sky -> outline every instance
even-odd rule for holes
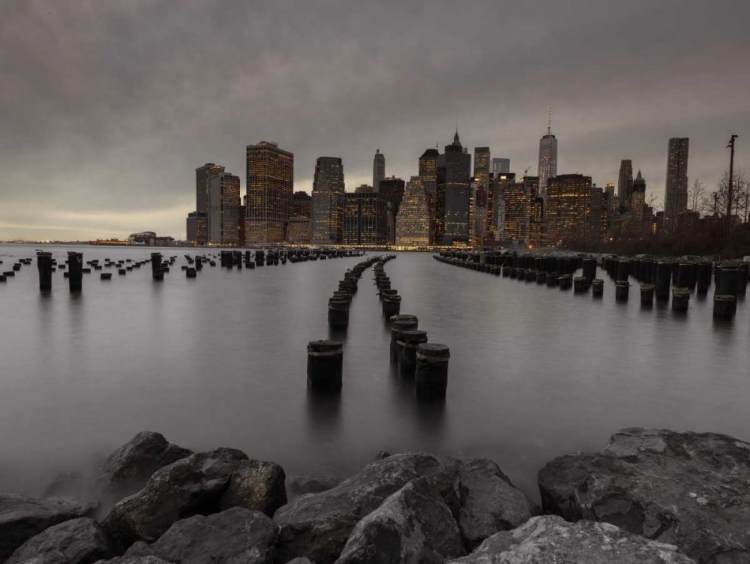
[[[539,138],[546,132],[548,106],[552,106],[552,131],[558,139],[558,173],[586,173],[599,187],[616,180],[621,159],[633,159],[634,172],[641,168],[649,193],[663,200],[669,137],[690,137],[689,176],[713,188],[729,162],[729,134],[738,133],[735,165],[750,167],[750,2],[739,0],[608,0],[490,1],[228,0],[3,0],[0,44],[0,239],[83,240],[116,237],[147,230],[184,239],[186,214],[195,209],[195,169],[208,161],[223,165],[245,183],[245,147],[266,139],[295,154],[295,190],[310,191],[317,156],[342,157],[347,191],[372,180],[372,160],[377,148],[386,155],[386,174],[407,178],[417,174],[418,158],[426,148],[450,144],[457,125],[464,147],[489,146],[493,157],[509,157],[513,172],[536,174]]]

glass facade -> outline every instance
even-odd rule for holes
[[[547,193],[545,215],[549,240],[551,244],[564,244],[574,241],[598,241],[601,236],[602,208],[604,199],[602,188],[592,187],[591,177],[575,174],[557,176],[550,180]]]
[[[631,209],[632,204],[633,182],[633,175],[632,160],[622,160],[619,172],[618,183],[618,188],[619,206],[624,209]]]
[[[430,244],[430,219],[427,195],[419,176],[413,176],[407,184],[406,188],[396,220],[396,234],[395,243],[399,246],[426,246]]]
[[[436,177],[437,184],[435,212],[435,242],[439,245],[466,245],[470,243],[471,228],[472,220],[470,211],[471,205],[471,156],[464,152],[457,131],[453,143],[445,147],[445,153],[440,155],[437,162]]]
[[[294,155],[290,152],[280,149],[276,143],[263,141],[255,145],[249,145],[246,149],[247,183],[247,219],[246,238],[248,244],[280,243],[284,241],[284,226],[290,215],[293,189],[294,167]]]
[[[206,212],[196,212],[188,213],[186,236],[187,240],[197,245],[206,245],[207,237]]]
[[[208,209],[208,197],[209,181],[211,177],[218,176],[224,172],[226,167],[212,163],[208,163],[196,169],[196,211],[202,213],[206,213]]]
[[[342,211],[344,194],[340,192],[322,191],[313,191],[312,198],[311,224],[312,234],[312,242],[316,244],[337,244],[342,242],[342,236],[343,222]]]
[[[377,149],[374,157],[373,164],[373,188],[375,192],[378,192],[380,187],[380,183],[385,177],[385,158],[383,154]]]
[[[474,178],[476,183],[486,191],[489,186],[490,162],[490,151],[489,147],[475,147],[474,152]]]
[[[207,224],[208,238],[209,244],[227,246],[238,246],[240,236],[238,222],[240,214],[240,177],[225,172],[220,175],[211,177],[209,182]]]
[[[491,161],[490,173],[497,177],[498,175],[510,173],[510,158],[492,158]]]
[[[344,202],[343,209],[343,243],[347,245],[383,245],[388,243],[388,199],[378,193],[346,193],[343,197]]]
[[[539,182],[539,190],[541,195],[545,196],[548,183],[548,179],[557,176],[557,140],[554,135],[549,133],[540,139],[538,168]]]
[[[689,138],[670,138],[669,143],[664,212],[664,227],[667,232],[673,233],[678,215],[682,212],[687,210],[688,194],[688,179],[687,175],[688,167]]]

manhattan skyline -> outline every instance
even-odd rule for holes
[[[745,26],[750,7],[734,2],[680,2],[612,4],[581,2],[523,5],[477,1],[456,11],[441,2],[386,2],[346,11],[344,3],[300,4],[290,12],[278,6],[227,1],[219,6],[197,1],[182,2],[178,11],[163,2],[101,5],[64,2],[49,4],[9,0],[0,27],[3,88],[0,97],[4,126],[0,132],[0,239],[86,239],[148,230],[185,237],[184,217],[195,208],[195,169],[204,163],[215,162],[234,172],[245,171],[245,147],[267,139],[294,153],[294,190],[311,192],[316,159],[327,155],[342,158],[348,189],[372,182],[372,160],[377,148],[387,157],[387,175],[407,180],[418,173],[418,158],[429,148],[450,144],[457,121],[463,147],[490,147],[491,155],[511,158],[511,172],[537,174],[538,142],[546,132],[548,106],[552,106],[558,149],[557,174],[585,174],[599,186],[617,181],[620,162],[629,158],[648,180],[648,187],[663,203],[669,138],[690,138],[689,183],[698,177],[712,190],[729,163],[726,142],[731,132],[740,134],[734,166],[748,167],[750,143],[743,142],[750,127],[745,97],[750,85],[742,53],[750,48]],[[241,193],[245,195],[246,175],[240,174]]]

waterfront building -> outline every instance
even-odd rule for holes
[[[426,191],[419,176],[412,176],[406,187],[396,220],[396,236],[395,241],[396,245],[409,247],[426,246],[430,244],[430,217]]]
[[[557,152],[558,146],[556,137],[551,132],[551,111],[548,115],[548,127],[547,134],[542,137],[540,141],[539,148],[538,173],[539,177],[539,192],[542,197],[546,197],[548,179],[557,176]]]
[[[498,175],[510,173],[510,158],[492,158],[491,160],[490,173],[497,177]]]
[[[567,244],[573,241],[581,241],[598,242],[601,237],[603,194],[603,189],[592,186],[591,177],[578,174],[558,175],[549,181],[546,200],[545,217],[548,241],[553,245]]]
[[[427,196],[434,198],[436,190],[436,179],[437,161],[439,156],[439,152],[437,148],[430,148],[423,153],[419,159],[419,175]]]
[[[247,222],[246,209],[246,204],[244,205],[240,205],[238,209],[237,221],[238,239],[237,245],[241,247],[246,246],[246,226]],[[246,195],[245,197],[245,203],[246,201]]]
[[[209,181],[211,177],[217,176],[224,172],[226,167],[212,163],[207,163],[196,169],[196,212],[206,213],[208,209],[208,197]]]
[[[468,245],[470,241],[470,236],[472,221],[470,213],[471,203],[471,156],[464,151],[457,130],[453,142],[445,147],[445,152],[439,156],[437,163],[436,178],[437,183],[435,213],[435,242],[439,245]]]
[[[632,209],[633,175],[632,160],[621,160],[618,179],[618,192],[619,204],[621,208],[628,209]]]
[[[186,230],[186,239],[195,245],[205,245],[207,240],[207,234],[206,213],[194,211],[188,214]]]
[[[380,183],[385,177],[386,172],[385,165],[385,159],[384,154],[380,153],[379,148],[378,148],[374,157],[373,164],[373,188],[375,192],[378,192],[380,188]]]
[[[474,176],[475,182],[486,190],[488,189],[489,185],[490,163],[490,151],[489,147],[475,147],[474,152]]]
[[[213,245],[234,246],[239,245],[239,234],[238,223],[240,203],[240,177],[224,172],[217,176],[212,176],[209,181],[207,223],[208,243]]]
[[[319,157],[316,162],[313,185],[311,218],[312,242],[318,244],[338,244],[342,242],[344,193],[345,189],[343,161],[336,157]]]
[[[543,207],[537,201],[539,195],[539,177],[526,176],[516,183],[514,174],[501,175],[502,180],[500,184],[504,203],[504,238],[526,243],[539,243],[542,233]]]
[[[293,193],[292,202],[292,207],[290,213],[290,218],[310,218],[311,214],[311,206],[312,198],[306,191],[297,191]]]
[[[687,210],[688,194],[688,166],[689,138],[671,138],[669,142],[664,211],[664,229],[669,233],[674,232],[674,226],[680,213]]]
[[[246,146],[247,210],[246,244],[280,243],[284,241],[284,226],[289,217],[293,193],[294,161],[294,154],[281,148],[275,142],[261,141],[260,143]]]
[[[347,193],[343,195],[343,243],[347,245],[384,245],[389,243],[388,218],[389,200],[380,193],[358,193]]]
[[[309,244],[311,241],[311,221],[309,217],[296,216],[298,217],[291,217],[288,221],[286,233],[286,242],[292,244]]]

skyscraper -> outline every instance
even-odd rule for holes
[[[490,160],[490,151],[489,147],[475,147],[474,152],[474,178],[477,185],[482,187],[486,191],[489,186]]]
[[[437,184],[435,214],[435,228],[436,244],[440,245],[469,244],[472,220],[470,211],[471,205],[471,156],[464,151],[457,130],[453,143],[445,147],[445,152],[439,156],[437,163],[436,180]]]
[[[492,158],[491,163],[490,172],[495,175],[495,177],[502,174],[506,174],[510,173],[510,158]]]
[[[551,133],[551,112],[548,112],[548,133],[541,138],[539,148],[538,174],[539,178],[539,189],[541,197],[546,197],[548,181],[549,178],[557,176],[557,139]]]
[[[612,210],[614,208],[615,196],[615,187],[614,183],[610,182],[605,185],[604,192],[604,196],[607,206],[608,210]]]
[[[637,176],[633,183],[631,201],[631,208],[634,219],[638,222],[642,222],[644,218],[646,183],[643,178],[640,170],[638,170]]]
[[[378,148],[374,157],[373,166],[373,187],[375,192],[379,192],[380,181],[385,178],[385,159],[384,155],[380,152]]]
[[[239,244],[239,229],[238,220],[240,213],[240,178],[227,172],[223,172],[219,175],[214,175],[209,179],[207,226],[209,243],[214,245],[235,246]]]
[[[196,212],[206,213],[208,205],[208,197],[209,179],[213,176],[217,176],[224,172],[225,168],[224,166],[213,164],[215,163],[208,163],[196,169]]]
[[[420,176],[412,176],[407,184],[396,221],[396,231],[395,244],[401,246],[427,246],[430,242],[430,218],[426,194]]]
[[[383,245],[389,242],[387,221],[388,207],[388,202],[386,197],[379,193],[369,192],[356,192],[343,194],[343,243],[349,245]]]
[[[343,200],[345,189],[343,161],[335,157],[319,157],[316,162],[314,177],[311,214],[312,228],[312,239],[314,243],[323,244],[337,244],[342,242],[343,216]]]
[[[618,182],[618,192],[619,206],[624,209],[631,209],[632,205],[633,179],[633,175],[632,160],[622,160],[619,171]]]
[[[573,241],[586,241],[595,242],[600,240],[602,228],[602,217],[603,189],[592,185],[591,177],[578,174],[566,174],[550,179],[548,186],[545,211],[545,218],[547,225],[548,239],[551,244],[566,243]]]
[[[262,141],[259,144],[246,146],[247,194],[247,217],[246,240],[248,244],[269,243],[282,243],[285,238],[285,222],[289,219],[293,189],[294,167],[294,157],[293,153],[280,149],[277,143]]]
[[[422,182],[425,192],[430,196],[434,196],[436,189],[436,174],[437,162],[439,155],[437,148],[433,149],[432,148],[426,150],[419,159],[419,176]]]
[[[380,183],[379,193],[385,197],[388,204],[388,223],[389,243],[395,243],[395,219],[399,212],[400,206],[405,190],[405,182],[400,178],[393,176],[391,177],[382,179]]]
[[[678,214],[687,210],[687,203],[688,179],[687,175],[688,167],[689,138],[670,138],[669,143],[664,212],[664,228],[669,233],[675,232]]]

